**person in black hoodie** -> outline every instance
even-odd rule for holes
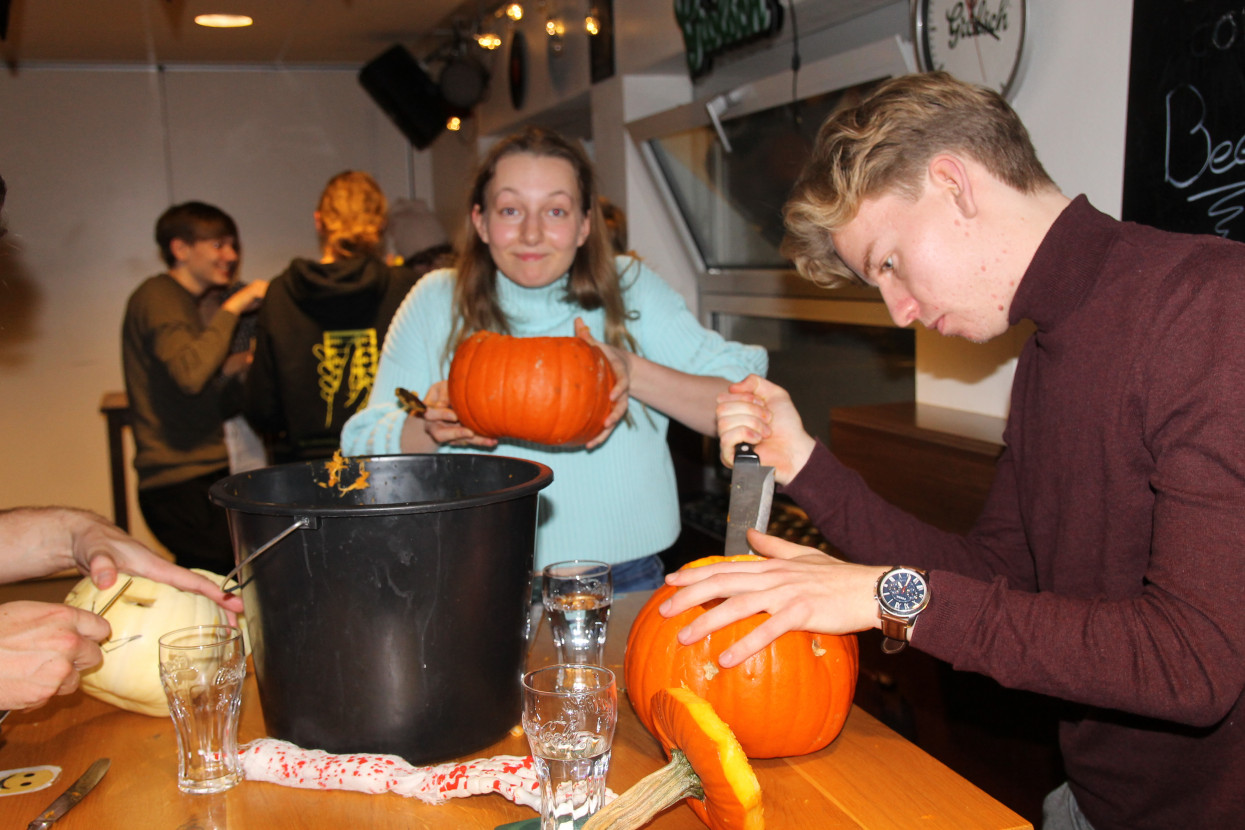
[[[339,445],[339,433],[346,420],[368,402],[386,331],[393,314],[418,277],[416,271],[384,263],[383,244],[388,204],[379,186],[367,172],[346,171],[330,179],[322,194],[314,218],[322,255],[319,262],[296,257],[282,274],[272,281],[257,322],[255,356],[247,378],[244,411],[252,426],[266,438],[276,463],[330,457]]]

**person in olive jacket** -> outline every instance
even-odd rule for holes
[[[275,462],[331,457],[339,444],[339,433],[347,418],[367,404],[389,321],[418,276],[416,271],[386,264],[382,251],[387,218],[387,199],[373,178],[365,172],[347,171],[334,176],[325,187],[313,216],[322,253],[319,261],[296,257],[272,283],[257,324],[254,360],[247,377],[244,412],[253,427],[267,438]]]
[[[239,283],[240,242],[235,221],[218,207],[193,200],[170,207],[156,221],[155,238],[167,270],[143,281],[128,298],[121,334],[122,361],[135,446],[134,466],[138,477],[138,504],[148,529],[182,566],[225,574],[234,564],[226,510],[210,502],[209,491],[213,484],[230,473],[224,422],[237,414],[243,396],[243,378],[251,357],[248,348],[234,349],[244,320],[262,303],[268,282]]]

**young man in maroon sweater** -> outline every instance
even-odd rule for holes
[[[828,119],[786,209],[786,252],[805,276],[824,285],[847,280],[878,287],[896,325],[918,322],[941,333],[985,342],[1026,318],[1037,327],[1018,361],[1002,455],[986,506],[971,532],[961,536],[938,531],[884,502],[805,431],[786,391],[752,376],[718,400],[718,424],[724,462],[738,442],[754,443],[763,462],[850,563],[753,531],[748,540],[768,561],[715,565],[672,574],[667,581],[682,588],[661,610],[669,616],[715,597],[726,600],[680,632],[683,643],[698,640],[730,621],[765,610],[772,618],[722,653],[723,667],[737,664],[787,629],[841,633],[881,627],[892,652],[908,643],[957,667],[1070,702],[1059,735],[1069,782],[1047,796],[1044,828],[1228,828],[1245,823],[1245,615],[1232,603],[1245,569],[1245,352],[1237,332],[1245,313],[1245,246],[1213,237],[1176,235],[1114,220],[1061,193],[1041,167],[1020,119],[998,95],[934,73],[890,80],[867,100]]]

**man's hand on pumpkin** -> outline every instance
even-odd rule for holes
[[[877,579],[886,568],[851,564],[812,549],[749,529],[748,538],[751,548],[768,559],[730,562],[683,569],[666,576],[666,582],[680,589],[658,609],[663,616],[672,617],[692,607],[718,599],[723,600],[680,631],[678,638],[683,645],[696,642],[727,625],[765,611],[771,617],[721,653],[719,663],[724,669],[738,664],[792,629],[833,635],[857,632],[878,626],[877,605],[872,592]]]

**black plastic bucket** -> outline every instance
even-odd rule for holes
[[[244,562],[267,545],[240,573],[264,720],[270,736],[335,753],[388,753],[421,764],[467,754],[497,741],[521,720],[520,677],[526,650],[525,627],[535,540],[538,491],[552,482],[552,471],[545,465],[515,458],[468,454],[356,457],[330,483],[331,465],[323,461],[278,465],[228,477],[211,487],[211,500],[227,509],[237,563]],[[344,489],[360,479],[360,462],[368,475],[364,489]]]

